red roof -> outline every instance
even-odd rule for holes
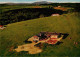
[[[56,38],[50,38],[53,39],[58,39]]]
[[[32,36],[35,37],[39,37],[37,36]]]
[[[57,40],[51,40],[51,39],[47,41],[48,42],[46,43],[53,44],[57,43]]]
[[[39,41],[47,40],[47,38],[43,39],[42,39]]]
[[[0,27],[3,27],[3,25],[0,25]]]

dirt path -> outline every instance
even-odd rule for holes
[[[37,43],[32,42],[34,43],[29,44],[25,44],[20,46],[18,46],[18,48],[14,49],[18,52],[23,51],[29,51],[29,54],[34,54],[42,52],[42,51],[39,47],[33,46]]]
[[[28,51],[30,55],[31,54],[34,54],[42,52],[42,48],[41,50],[40,48],[35,46],[37,44],[41,42],[44,43],[46,41],[40,41],[37,43],[33,42],[33,39],[35,38],[32,37],[28,39],[28,41],[32,41],[32,43],[22,45],[18,46],[19,47],[13,50],[16,50],[18,52],[24,51]]]
[[[28,41],[32,41],[32,43],[26,44],[19,46],[17,47],[19,48],[14,49],[18,52],[23,51],[29,51],[29,54],[34,54],[42,52],[42,49],[38,48],[40,47],[33,46],[37,44],[38,43],[33,42],[33,37],[31,38],[29,38]]]

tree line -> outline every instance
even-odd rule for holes
[[[5,25],[11,23],[22,21],[26,20],[30,20],[31,19],[45,17],[50,16],[55,13],[61,14],[66,13],[60,10],[56,10],[51,8],[24,8],[22,9],[17,9],[4,12],[3,11],[0,15],[0,25]]]

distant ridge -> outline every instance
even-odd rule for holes
[[[8,2],[0,2],[0,4],[6,4],[11,5],[22,4],[49,4],[53,2],[42,1],[38,1],[36,2],[30,3],[24,2],[26,3],[20,3]]]
[[[18,2],[0,2],[0,4],[6,4],[11,5],[24,4],[45,4],[58,3],[80,3],[80,2],[55,2],[43,1],[38,1],[36,2],[20,2],[22,3]]]
[[[37,1],[39,2],[35,2],[32,4],[51,4],[53,2],[41,1]]]

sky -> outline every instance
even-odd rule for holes
[[[30,3],[38,1],[43,1],[56,2],[80,2],[80,0],[0,0],[0,3],[10,2],[19,3]]]

